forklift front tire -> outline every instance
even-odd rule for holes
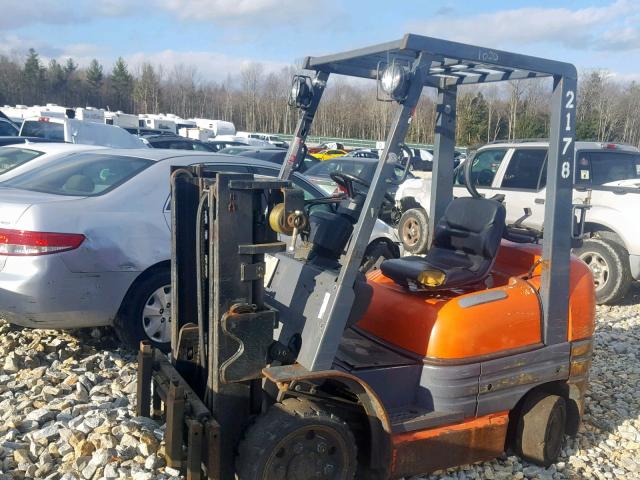
[[[353,480],[357,467],[357,451],[355,439],[348,425],[340,418],[323,410],[319,405],[304,399],[290,398],[273,406],[250,426],[239,446],[236,468],[238,480],[305,480],[315,478],[331,480]]]
[[[522,458],[547,467],[556,461],[560,453],[566,429],[566,402],[563,397],[540,391],[534,391],[525,399],[517,425],[515,444],[516,451]]]

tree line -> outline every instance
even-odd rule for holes
[[[241,130],[275,133],[292,133],[298,114],[287,105],[291,76],[297,70],[293,66],[269,73],[260,63],[253,63],[236,72],[229,72],[225,80],[217,81],[204,78],[195,66],[183,65],[167,70],[162,66],[145,63],[133,69],[119,57],[109,72],[95,59],[83,69],[71,58],[62,63],[52,58],[45,66],[36,50],[30,49],[25,59],[0,55],[0,104],[19,104],[32,105],[54,103],[71,107],[88,106],[137,113],[173,113],[185,118],[199,117],[230,120]],[[490,141],[523,138],[542,138],[548,136],[549,118],[550,80],[537,79],[482,86],[468,86],[459,88],[457,106],[458,117],[457,140],[458,145],[476,146]],[[584,71],[579,78],[577,121],[577,137],[581,140],[611,141],[640,145],[640,85],[635,82],[616,82],[605,70]],[[312,129],[314,135],[382,140],[393,117],[393,104],[376,101],[376,88],[373,83],[338,79],[329,83]],[[426,93],[421,99],[414,116],[408,136],[409,142],[432,143],[436,116],[434,93]]]

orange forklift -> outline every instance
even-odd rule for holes
[[[492,458],[509,449],[529,461],[548,466],[558,457],[565,434],[575,435],[579,427],[592,352],[595,306],[593,281],[586,265],[569,255],[571,247],[580,240],[585,211],[571,202],[577,72],[570,64],[410,34],[396,41],[328,56],[305,58],[306,75],[294,75],[289,103],[300,111],[300,120],[278,179],[261,177],[258,170],[245,173],[218,173],[206,163],[172,171],[172,347],[169,357],[143,341],[139,355],[137,414],[166,420],[165,452],[169,466],[183,468],[188,479],[293,480],[322,479],[342,480],[400,478]],[[477,192],[469,159],[464,178],[471,197],[452,198],[457,86],[545,77],[552,82],[550,135],[543,234],[505,223],[503,197],[484,198]],[[396,111],[372,182],[352,174],[336,171],[331,177],[347,193],[321,199],[308,199],[290,180],[306,148],[304,144],[331,73],[375,80],[378,101],[394,102]],[[431,203],[430,248],[426,255],[386,260],[367,278],[358,270],[379,211],[392,200],[386,192],[390,183],[401,181],[394,173],[415,108],[425,86],[437,91],[437,114]]]

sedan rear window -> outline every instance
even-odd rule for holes
[[[24,148],[4,147],[0,149],[0,175],[39,156],[43,155],[43,152],[36,151]]]
[[[122,156],[104,155],[92,153],[83,153],[74,155],[63,157],[31,170],[2,183],[2,186],[53,194],[76,196],[97,196],[105,193],[122,184],[153,163],[149,160],[140,158]]]
[[[60,123],[55,123],[44,121],[30,120],[32,121],[24,121],[20,134],[23,136],[27,136],[38,137],[53,140],[64,141],[64,125]]]

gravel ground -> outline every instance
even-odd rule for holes
[[[127,478],[136,480],[179,479],[178,472],[166,467],[162,455],[163,427],[148,419],[134,417],[136,364],[133,356],[117,348],[118,343],[108,333],[82,332],[77,335],[47,331],[20,330],[0,321],[0,480],[28,478],[58,480]],[[640,478],[640,304],[640,289],[635,289],[623,306],[599,307],[594,359],[584,421],[579,436],[567,441],[559,462],[545,470],[510,456],[479,464],[452,469],[418,479],[516,479],[529,478],[552,479],[625,479]]]

